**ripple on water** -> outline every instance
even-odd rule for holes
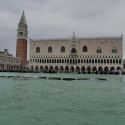
[[[19,124],[28,125],[35,125],[39,124],[48,125],[113,125],[117,123],[117,120],[119,125],[123,125],[125,122],[125,81],[124,83],[125,76],[121,76],[103,75],[85,75],[79,74],[81,75],[75,74],[51,74],[50,77],[66,77],[93,78],[90,80],[82,80],[78,81],[76,80],[72,81],[56,80],[42,80],[35,77],[44,76],[49,76],[48,74],[8,74],[9,76],[13,75],[16,76],[31,77],[28,79],[22,79],[18,78],[14,79],[11,78],[7,79],[1,79],[0,82],[0,125],[15,125]],[[108,81],[102,81],[94,79],[99,77],[106,78]],[[36,78],[31,78],[34,77]]]

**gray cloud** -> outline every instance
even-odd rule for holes
[[[125,34],[125,29],[124,27],[125,19],[124,15],[125,11],[125,1],[123,0],[35,0],[20,0],[22,1],[14,0],[5,0],[0,2],[0,39],[1,37],[0,44],[0,49],[6,48],[10,49],[8,50],[15,55],[16,39],[16,34],[17,26],[24,8],[29,28],[29,38],[35,38],[58,37],[58,38],[63,37],[69,37],[72,35],[72,31],[76,31],[76,35],[80,37],[94,36],[98,36],[107,35],[105,36]],[[124,44],[125,46],[125,41]]]

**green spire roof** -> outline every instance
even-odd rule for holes
[[[27,24],[24,11],[23,12],[22,16],[19,23],[20,24],[26,24],[27,26]]]

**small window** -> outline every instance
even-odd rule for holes
[[[65,51],[65,47],[61,47],[61,52],[64,53]]]
[[[36,53],[40,53],[40,47],[37,47],[36,49]]]
[[[112,49],[112,53],[117,53],[117,49],[115,47]]]
[[[52,47],[48,47],[48,53],[52,53]]]
[[[87,46],[84,46],[83,48],[83,52],[87,52],[88,50]]]
[[[102,53],[102,52],[101,48],[98,48],[97,51],[97,53]]]

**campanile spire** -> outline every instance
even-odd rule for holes
[[[27,25],[27,24],[25,16],[25,12],[23,10],[22,16],[20,20],[19,24],[23,24]]]
[[[23,65],[23,66],[27,64],[27,45],[28,35],[27,24],[24,11],[23,12],[21,18],[18,25],[17,34],[17,38],[16,53],[16,57],[20,59],[21,61],[21,65]]]

